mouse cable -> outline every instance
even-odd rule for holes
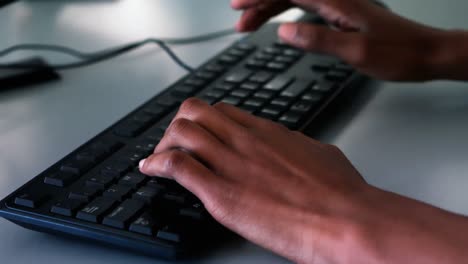
[[[150,38],[143,40],[95,52],[84,52],[64,46],[43,44],[21,44],[10,47],[4,50],[0,51],[0,57],[2,57],[18,51],[27,51],[36,50],[54,52],[70,55],[81,60],[81,61],[64,64],[58,64],[45,66],[56,70],[64,70],[87,66],[99,62],[113,58],[150,43],[153,44],[157,44],[162,50],[166,52],[171,59],[178,65],[188,71],[193,73],[194,69],[180,59],[174,51],[168,45],[185,45],[202,42],[219,38],[234,34],[237,32],[233,29],[227,29],[211,33],[197,36],[184,38]],[[13,69],[23,69],[43,67],[35,64],[19,63],[10,63],[6,64],[0,64],[0,68]]]

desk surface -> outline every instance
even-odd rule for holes
[[[465,83],[447,82],[433,82],[421,84],[396,83],[379,83],[370,89],[373,96],[339,114],[319,139],[338,144],[369,182],[377,186],[433,204],[454,212],[468,214],[468,175],[468,123],[464,122],[468,113],[468,90]],[[80,69],[63,72],[63,81],[20,90],[0,92],[0,198],[5,196],[56,161],[182,76],[184,72],[155,47],[145,47],[135,52],[110,61]],[[228,1],[206,0],[189,1],[185,0],[157,1],[132,0],[58,1],[28,1],[24,0],[0,9],[0,47],[26,42],[58,43],[90,51],[151,36],[177,37],[205,33],[231,27],[239,15],[229,9]],[[0,219],[0,255],[5,263],[160,263],[151,258],[83,242],[32,232]],[[439,1],[433,0],[388,0],[389,5],[396,11],[419,21],[446,28],[467,28],[466,13],[468,1],[456,0]],[[286,263],[287,261],[247,242],[240,242],[228,246],[194,262],[211,263]],[[234,36],[191,46],[178,47],[176,51],[195,67],[239,37]],[[57,63],[71,59],[65,56],[45,54]],[[13,59],[29,54],[23,53],[8,58]]]

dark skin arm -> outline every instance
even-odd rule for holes
[[[251,241],[298,263],[326,264],[331,263],[417,263],[468,263],[468,219],[417,201],[378,189],[368,184],[339,149],[331,145],[323,144],[277,124],[252,116],[226,104],[208,105],[196,99],[188,99],[183,105],[152,155],[140,163],[140,169],[145,174],[173,179],[200,198],[209,212],[217,221]],[[234,0],[232,6],[245,11],[238,25],[238,30],[254,30],[272,16],[293,6],[316,10],[347,32],[340,32],[306,24],[286,24],[280,30],[280,36],[286,41],[301,48],[337,55],[367,73],[380,78],[395,80],[427,80],[439,78],[466,79],[466,71],[447,71],[458,64],[462,69],[468,65],[464,50],[448,40],[453,39],[466,44],[466,33],[444,31],[419,25],[360,0],[304,0],[300,1],[272,0]],[[421,41],[427,41],[427,45],[421,48]],[[383,53],[388,59],[382,59]]]
[[[351,64],[361,71],[378,79],[398,81],[421,81],[439,79],[468,80],[468,32],[457,30],[443,30],[423,25],[399,16],[366,0],[232,0],[233,8],[243,10],[243,14],[237,25],[238,31],[250,31],[255,30],[270,18],[279,13],[295,6],[311,11],[316,11],[332,24],[336,25],[341,28],[342,32],[336,31],[326,27],[301,23],[289,23],[282,26],[279,31],[279,35],[285,42],[303,49],[316,52],[322,52],[337,56]]]
[[[336,146],[323,144],[275,123],[252,116],[232,106],[225,104],[210,106],[196,99],[189,99],[183,104],[154,153],[140,164],[141,171],[146,174],[174,179],[201,199],[206,208],[217,221],[251,241],[298,263],[415,263],[461,263],[468,258],[468,219],[395,194],[383,191],[369,185]]]

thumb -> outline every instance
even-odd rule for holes
[[[308,51],[328,54],[336,56],[352,64],[360,61],[360,59],[364,49],[364,37],[358,32],[342,32],[333,30],[324,26],[314,25],[303,23],[286,23],[281,25],[278,31],[279,37],[288,44]]]

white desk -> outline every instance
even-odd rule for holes
[[[371,184],[438,205],[452,211],[468,214],[468,122],[468,84],[449,82],[435,82],[422,84],[408,84],[380,83],[372,89],[376,94],[356,111],[342,112],[321,139],[339,145]],[[182,76],[184,72],[156,47],[146,47],[122,57],[88,67],[64,72],[62,81],[14,91],[0,91],[0,198],[5,196],[59,159]],[[144,0],[47,1],[31,0],[17,2],[0,10],[0,47],[26,42],[58,43],[90,51],[151,36],[175,37],[199,34],[231,27],[239,15],[229,9],[228,1],[210,0],[176,0],[158,1]],[[0,254],[2,263],[163,263],[151,258],[84,242],[32,232],[0,218]],[[445,27],[468,27],[466,16],[468,1],[458,0],[437,1],[433,0],[387,1],[394,10],[423,22]],[[239,242],[225,247],[193,263],[287,263],[282,259],[247,242]],[[234,40],[236,36],[196,45],[179,47],[175,50],[187,61],[195,66],[201,63]],[[68,57],[59,55],[43,54],[57,62],[67,61]],[[27,55],[23,52],[10,59]]]

